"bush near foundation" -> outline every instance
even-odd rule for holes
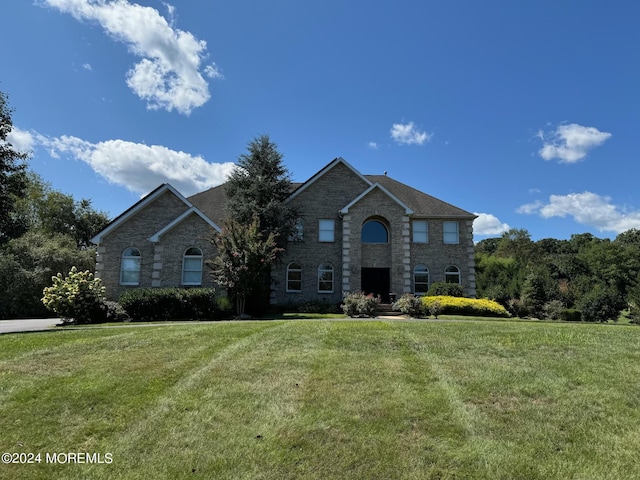
[[[90,271],[80,271],[74,266],[65,278],[60,272],[52,278],[52,286],[44,288],[42,302],[46,308],[60,316],[65,323],[73,322],[83,324],[104,322],[106,318],[104,303],[104,296],[105,288],[101,283],[101,279],[96,279]]]
[[[131,318],[132,321],[144,321],[189,320],[209,320],[218,319],[230,311],[231,305],[227,298],[216,296],[215,289],[205,288],[144,288],[142,289],[133,289],[126,291],[120,296],[119,303]]]
[[[367,295],[360,291],[355,292],[345,293],[343,300],[342,309],[345,314],[350,317],[375,317],[376,312],[380,304],[380,299],[370,294]]]
[[[426,296],[421,299],[425,310],[429,312],[434,303],[440,303],[441,309],[441,314],[465,315],[474,316],[497,317],[510,317],[508,311],[501,305],[494,301],[486,299],[474,299],[461,297],[443,296]]]

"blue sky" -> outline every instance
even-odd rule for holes
[[[251,139],[266,132],[277,143],[294,181],[303,181],[339,155],[366,175],[383,173],[480,216],[474,225],[477,241],[510,228],[526,228],[535,239],[588,232],[610,238],[630,228],[640,228],[640,195],[637,139],[640,122],[640,3],[627,1],[442,1],[406,0],[357,2],[326,0],[320,2],[245,0],[108,1],[104,0],[2,0],[0,90],[9,95],[15,128],[9,140],[17,147],[33,152],[29,166],[57,189],[92,201],[95,208],[116,216],[157,185],[168,181],[187,196],[222,182]]]

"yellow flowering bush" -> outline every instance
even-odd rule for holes
[[[102,284],[100,279],[96,279],[89,270],[81,272],[74,266],[65,278],[60,272],[52,278],[52,286],[44,288],[42,301],[46,308],[60,316],[65,322],[90,323],[101,321],[105,314],[104,301],[105,288]]]
[[[474,299],[461,297],[443,296],[424,296],[422,301],[426,311],[431,311],[431,308],[436,302],[440,304],[442,314],[470,315],[477,316],[506,317],[510,316],[507,310],[501,305],[494,301],[486,299]]]

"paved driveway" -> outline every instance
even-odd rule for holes
[[[7,333],[32,331],[46,330],[61,322],[59,318],[50,318],[48,319],[31,319],[9,320],[4,320],[0,321],[0,334]]]

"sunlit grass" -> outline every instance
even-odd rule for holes
[[[416,478],[524,479],[575,478],[640,478],[640,344],[637,327],[514,322],[303,321],[229,322],[152,327],[75,330],[0,336],[0,452],[59,452],[112,453],[112,464],[64,464],[0,465],[0,478],[105,478],[265,478]]]

